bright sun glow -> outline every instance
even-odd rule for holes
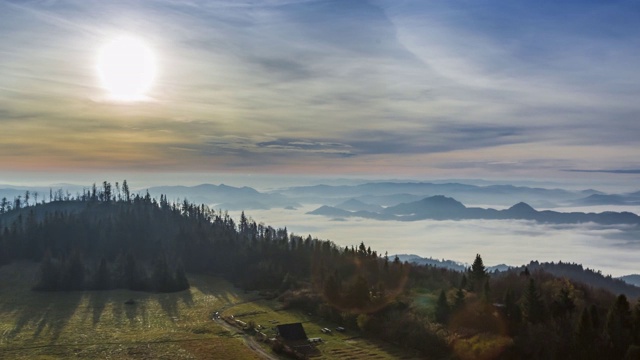
[[[156,61],[153,53],[149,47],[141,40],[128,36],[115,39],[104,46],[99,53],[97,67],[98,73],[102,86],[109,94],[113,99],[121,101],[135,101],[144,100],[153,83],[156,73]]]

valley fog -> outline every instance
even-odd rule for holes
[[[244,213],[247,217],[275,228],[286,227],[290,233],[330,240],[341,246],[357,246],[361,241],[383,255],[386,250],[389,254],[415,254],[420,256],[471,263],[477,252],[481,254],[486,265],[508,264],[516,266],[526,264],[533,260],[544,262],[559,261],[580,263],[584,266],[615,277],[639,272],[637,259],[640,252],[640,238],[637,230],[627,226],[608,226],[593,224],[540,224],[530,221],[508,220],[477,220],[445,221],[425,220],[409,222],[375,220],[358,218],[337,219],[305,214],[318,206],[307,205],[294,210],[279,209],[263,210],[249,210]],[[598,212],[604,210],[591,207],[565,209],[572,211]],[[627,206],[614,210],[638,213],[640,208]],[[242,211],[229,211],[230,215],[237,221]]]

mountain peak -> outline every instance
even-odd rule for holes
[[[461,208],[465,208],[465,206],[460,202],[450,197],[447,197],[443,195],[434,195],[436,196],[427,197],[421,200],[421,203],[440,207]]]
[[[519,202],[508,209],[509,211],[521,213],[534,213],[537,211],[532,207],[524,202]]]

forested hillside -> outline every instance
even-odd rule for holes
[[[189,287],[185,272],[215,274],[225,277],[245,289],[255,289],[279,298],[285,307],[299,308],[319,315],[369,336],[419,350],[433,358],[471,358],[540,359],[557,358],[594,359],[637,358],[640,344],[640,302],[635,303],[626,297],[552,275],[542,269],[523,269],[492,277],[487,273],[479,254],[470,270],[463,272],[408,264],[386,256],[360,242],[357,246],[340,247],[329,241],[290,234],[286,228],[277,229],[255,222],[243,214],[237,222],[226,214],[185,201],[179,204],[168,202],[164,195],[158,201],[150,196],[133,195],[105,182],[100,190],[95,187],[76,196],[54,197],[52,202],[14,206],[0,214],[0,265],[19,259],[41,262],[41,276],[33,285],[35,291],[104,290],[119,288],[157,292],[178,291]]]

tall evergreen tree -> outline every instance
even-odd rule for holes
[[[529,284],[523,296],[522,303],[522,312],[525,320],[532,323],[536,323],[541,322],[544,318],[544,304],[533,279],[529,279]]]
[[[132,202],[131,201],[131,199],[129,187],[127,182],[126,179],[125,179],[122,184],[122,190],[124,197],[124,201],[128,203]]]
[[[621,358],[625,353],[632,342],[632,316],[629,303],[625,295],[622,294],[617,297],[615,302],[611,306],[608,312],[604,330],[605,330],[605,337],[608,343],[613,358]]]
[[[100,261],[98,268],[95,274],[94,283],[94,288],[97,290],[105,290],[110,288],[110,282],[109,275],[110,275],[106,259],[103,257]]]
[[[465,296],[464,291],[462,287],[459,287],[456,292],[455,300],[453,308],[454,311],[457,311],[463,308],[464,308],[465,302]]]
[[[369,286],[367,281],[362,275],[358,275],[349,290],[347,300],[351,307],[359,309],[366,307],[370,300],[369,291]]]
[[[50,251],[46,251],[42,261],[40,265],[40,271],[39,280],[34,289],[44,291],[54,291],[59,289],[60,273],[60,268],[58,264],[54,263]]]
[[[593,354],[594,343],[596,332],[593,326],[593,323],[591,318],[591,314],[588,308],[584,308],[581,314],[577,325],[575,337],[575,354],[581,359],[593,359],[595,354]]]
[[[477,254],[475,259],[469,271],[469,278],[470,282],[471,290],[478,292],[483,290],[485,283],[488,279],[488,275],[482,259],[480,255],[481,254]]]
[[[515,295],[512,289],[508,288],[506,291],[504,299],[505,311],[505,315],[507,319],[509,327],[510,332],[514,333],[514,331],[522,321],[522,314],[521,310],[518,306],[516,300]]]
[[[174,290],[176,291],[180,291],[188,289],[190,287],[182,261],[179,261],[175,271],[175,286]]]
[[[324,285],[323,291],[324,295],[328,302],[332,304],[336,304],[340,303],[341,287],[339,283],[334,274],[330,274],[327,278]]]
[[[448,303],[446,295],[444,290],[441,290],[436,304],[435,313],[435,317],[438,322],[442,324],[446,324],[448,320],[450,315],[451,309]]]
[[[75,249],[62,265],[62,271],[60,279],[60,288],[64,290],[69,290],[73,291],[78,290],[83,290],[85,285],[85,266],[79,251]]]

